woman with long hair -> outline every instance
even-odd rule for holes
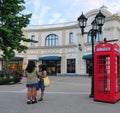
[[[25,70],[25,73],[27,77],[27,81],[26,86],[28,90],[27,91],[27,104],[31,104],[32,102],[32,104],[37,103],[36,97],[37,95],[36,96],[37,92],[37,89],[36,91],[38,79],[37,76],[37,72],[38,74],[36,67],[36,63],[33,61],[29,61],[27,66]]]

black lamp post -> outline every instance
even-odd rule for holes
[[[105,21],[105,17],[101,12],[100,10],[99,12],[96,16],[92,23],[91,22],[92,27],[93,28],[88,31],[90,32],[84,32],[84,28],[86,27],[87,23],[87,19],[83,14],[83,12],[80,17],[78,17],[79,26],[81,29],[81,31],[82,35],[87,34],[89,35],[87,36],[91,36],[92,46],[92,73],[91,88],[91,94],[88,96],[93,97],[94,97],[94,38],[96,38],[97,33],[100,34],[98,33],[102,33],[102,27]]]

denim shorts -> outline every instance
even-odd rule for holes
[[[32,87],[37,88],[37,83],[32,83],[34,84],[26,84],[26,87],[29,88],[34,88]]]
[[[40,80],[38,84],[39,84],[39,89],[40,87],[41,91],[44,91],[45,89],[44,83],[44,79],[42,78],[40,78]]]

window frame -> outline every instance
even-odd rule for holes
[[[35,40],[35,35],[31,35],[31,40]],[[35,46],[35,43],[31,42],[31,46]]]
[[[73,43],[73,32],[70,32],[69,35],[69,43]]]
[[[49,46],[47,47],[54,46],[58,46],[58,36],[55,34],[50,34],[46,36],[45,41],[45,46]]]
[[[100,33],[98,32],[96,36],[96,40],[94,37],[94,42],[98,42],[103,40],[102,37],[102,33]],[[92,41],[92,37],[88,35],[87,36],[87,43],[91,43]]]
[[[76,59],[74,58],[70,59],[67,59],[67,73],[76,73]]]

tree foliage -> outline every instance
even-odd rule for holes
[[[33,14],[22,14],[22,10],[23,12],[25,9],[24,4],[25,4],[24,0],[0,0],[0,49],[1,49],[3,53],[2,56],[5,61],[7,61],[14,57],[15,55],[15,51],[21,52],[26,50],[27,48],[28,47],[24,45],[23,46],[21,42],[33,42],[35,43],[38,42],[24,37],[22,29],[28,25],[30,21],[31,15]]]

